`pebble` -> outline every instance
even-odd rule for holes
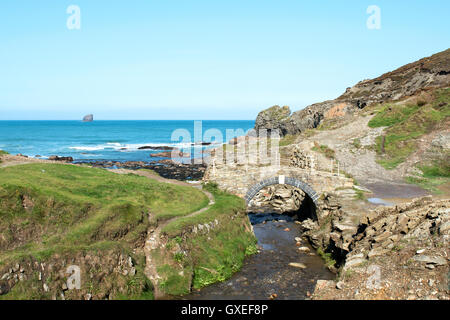
[[[425,249],[419,249],[421,250],[417,250],[416,253],[417,254],[421,254],[425,252]]]
[[[291,262],[293,263],[289,263],[289,267],[290,266],[298,268],[304,269],[307,267],[303,264],[301,263]]]

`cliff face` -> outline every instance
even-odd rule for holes
[[[344,115],[373,104],[400,99],[414,94],[421,90],[432,88],[446,87],[450,85],[450,48],[434,55],[406,65],[374,79],[362,81],[352,87],[347,89],[345,93],[336,99],[314,104],[292,114],[288,114],[289,107],[282,108],[275,106],[263,111],[258,114],[255,125],[255,130],[266,129],[270,130],[279,129],[282,135],[291,134],[297,134],[309,129],[317,127],[323,119]]]

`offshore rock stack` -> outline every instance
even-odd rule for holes
[[[83,122],[92,122],[93,120],[93,114],[90,114],[83,117]]]

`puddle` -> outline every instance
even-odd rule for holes
[[[379,198],[368,198],[367,200],[371,203],[378,205],[391,206],[395,205],[392,203]]]

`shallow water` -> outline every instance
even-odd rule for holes
[[[391,206],[394,204],[392,203],[379,198],[368,198],[367,200],[371,203],[379,205],[390,206]]]
[[[300,300],[306,299],[308,290],[311,294],[318,279],[334,279],[335,275],[325,267],[322,259],[315,254],[311,255],[299,251],[294,238],[301,236],[300,228],[289,216],[274,214],[250,214],[249,216],[252,222],[255,234],[258,239],[258,244],[260,248],[260,253],[246,259],[241,270],[230,279],[222,283],[214,284],[182,298],[185,299],[199,300],[214,299],[224,300],[231,299],[247,300],[260,299],[268,299],[271,294],[277,294],[277,299]],[[303,263],[308,268],[304,269],[289,266],[291,262]],[[302,246],[308,246],[313,253],[315,251],[302,240]]]

